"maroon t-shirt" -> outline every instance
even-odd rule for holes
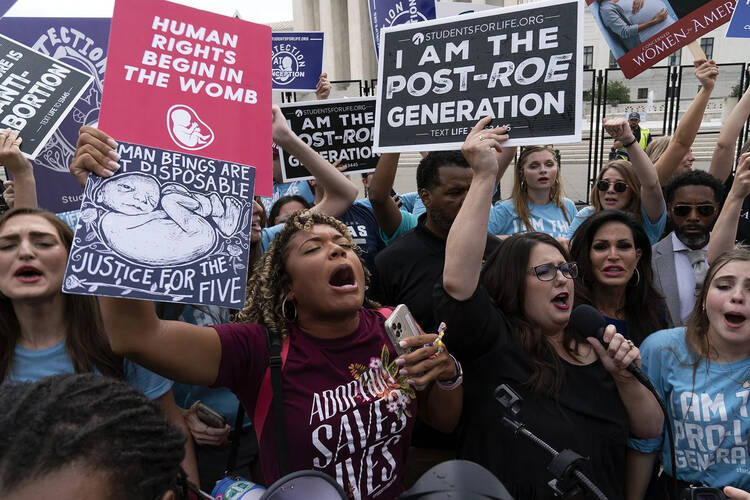
[[[414,392],[393,362],[396,356],[384,328],[384,317],[375,311],[362,308],[360,312],[359,328],[351,334],[335,339],[320,339],[312,337],[293,325],[290,330],[290,346],[283,372],[283,385],[289,461],[292,470],[315,469],[333,476],[347,493],[354,499],[393,499],[403,490],[402,478],[417,406]],[[251,417],[254,413],[261,381],[268,366],[269,358],[264,329],[256,323],[216,325],[222,345],[222,358],[218,376],[214,386],[226,386],[237,395]],[[269,408],[259,445],[262,468],[266,482],[270,484],[279,477],[272,408]]]

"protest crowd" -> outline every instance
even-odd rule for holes
[[[613,141],[612,155],[593,179],[588,206],[565,197],[564,157],[549,145],[513,146],[514,128],[487,116],[473,123],[456,149],[424,151],[416,171],[416,192],[398,193],[393,189],[401,154],[383,151],[373,172],[347,174],[347,160],[329,162],[292,129],[281,107],[272,106],[273,179],[271,196],[205,196],[174,184],[154,185],[145,174],[122,176],[122,140],[103,127],[81,126],[69,171],[82,187],[95,178],[101,182],[96,201],[112,211],[93,224],[86,207],[72,228],[38,203],[35,169],[21,150],[25,133],[9,128],[0,131],[0,163],[11,176],[2,195],[8,208],[0,219],[0,498],[105,498],[117,499],[260,498],[297,471],[310,471],[310,481],[268,498],[336,499],[467,498],[750,499],[750,246],[750,139],[734,150],[750,114],[750,89],[746,89],[720,129],[708,171],[693,169],[692,146],[716,82],[722,77],[714,60],[698,59],[693,72],[700,89],[671,136],[658,136],[638,125],[638,115],[605,117],[601,124]],[[234,260],[231,245],[221,249],[242,277],[243,304],[234,307],[115,296],[68,272],[108,265],[119,279],[134,279],[138,272],[74,254],[97,223],[114,253],[145,261],[151,246],[168,248],[167,264],[201,257],[218,246],[216,239],[203,240],[206,221],[229,239],[248,226],[247,263]],[[312,179],[283,181],[281,155],[295,158]],[[330,98],[331,84],[323,72],[314,91],[319,104]],[[502,178],[513,184],[510,198],[497,199]],[[361,176],[366,195],[361,199],[352,176]],[[86,295],[66,291],[78,285]]]

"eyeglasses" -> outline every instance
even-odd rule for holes
[[[625,182],[621,181],[616,181],[612,184],[614,184],[614,188],[615,192],[619,193],[623,193],[627,190],[628,186]],[[607,180],[601,180],[597,182],[597,189],[603,192],[607,191],[612,183]]]
[[[567,262],[556,266],[549,264],[543,264],[529,268],[529,269],[533,271],[539,281],[551,281],[556,277],[558,269],[566,279],[575,279],[578,275],[578,268],[576,262]]]
[[[685,217],[689,215],[693,210],[693,209],[697,210],[698,214],[703,217],[708,217],[713,215],[716,211],[716,206],[712,204],[699,204],[695,205],[691,204],[679,204],[673,206],[672,209],[673,214],[678,217]]]

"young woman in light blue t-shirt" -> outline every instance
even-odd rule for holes
[[[497,203],[493,206],[489,226],[490,232],[497,235],[510,235],[522,232],[542,232],[557,238],[566,238],[576,212],[574,201],[564,197],[558,161],[554,150],[545,146],[525,147],[517,159],[512,194],[510,199]]]
[[[662,330],[651,335],[641,344],[642,368],[666,403],[668,418],[674,429],[675,448],[676,482],[669,478],[668,483],[676,494],[688,483],[720,488],[728,485],[746,489],[750,489],[750,455],[748,451],[750,384],[750,250],[743,248],[728,251],[712,262],[687,327]],[[644,440],[631,439],[630,475],[628,483],[633,490],[631,498],[641,498],[650,477],[655,457],[659,455],[665,471],[671,476],[672,466],[668,441],[664,432],[660,438]]]

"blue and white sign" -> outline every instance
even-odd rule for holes
[[[369,6],[371,23],[376,57],[379,57],[379,50],[380,32],[382,28],[404,24],[436,19],[436,0],[368,0]]]
[[[254,167],[187,154],[119,142],[120,168],[110,179],[91,175],[87,182],[63,283],[63,292],[194,304],[213,305],[237,309],[242,308],[245,300],[250,231],[255,173]]]
[[[738,0],[726,34],[726,38],[750,38],[750,0]]]
[[[95,126],[98,121],[106,62],[110,23],[109,18],[35,18],[5,17],[0,20],[0,33],[27,45],[33,49],[70,65],[93,76],[93,83],[76,103],[71,113],[66,116],[34,161],[38,203],[41,207],[53,212],[68,212],[80,208],[82,189],[75,178],[69,172],[68,167],[72,161],[80,127],[84,125]]]
[[[272,37],[272,86],[273,90],[298,91],[315,91],[318,80],[323,70],[324,32],[273,32]]]

